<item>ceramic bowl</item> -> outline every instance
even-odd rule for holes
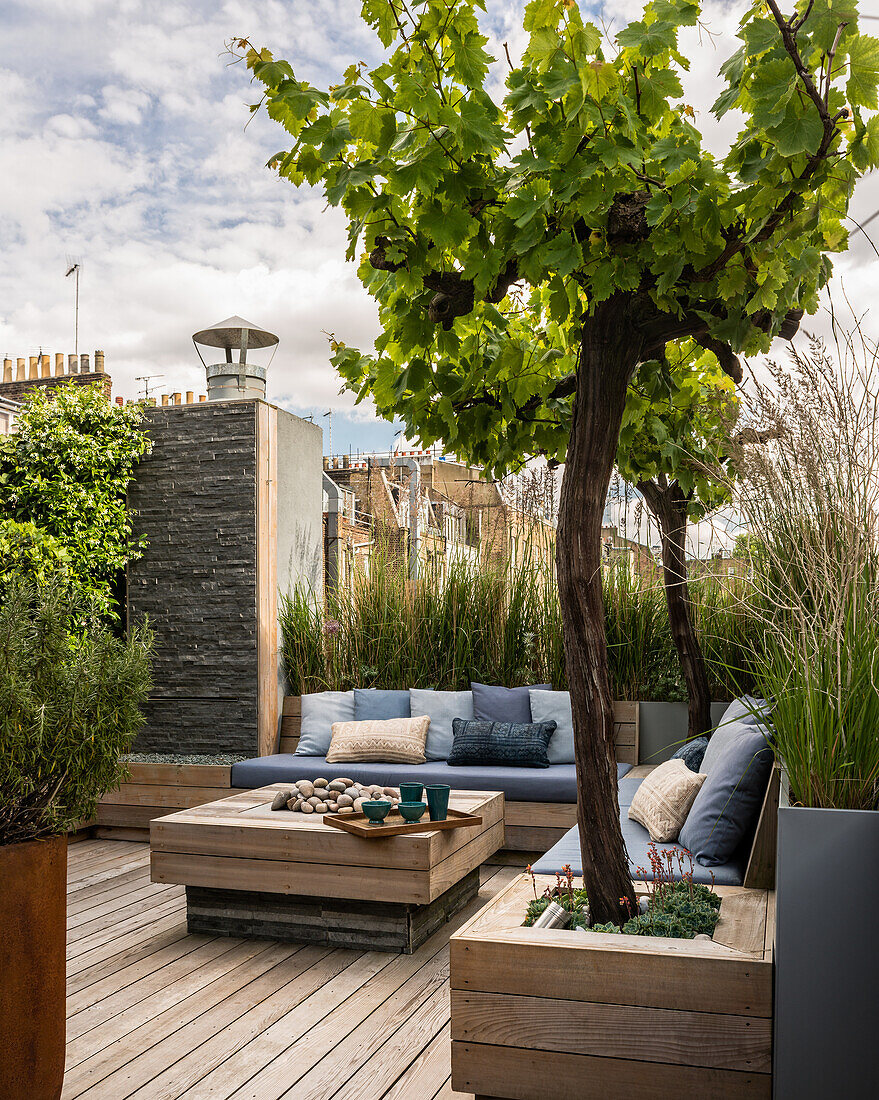
[[[417,802],[399,802],[397,809],[406,822],[419,822],[427,808],[426,803],[419,801]]]
[[[381,825],[391,809],[392,803],[388,800],[367,800],[362,803],[362,808],[371,825]]]

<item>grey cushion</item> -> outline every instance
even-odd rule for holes
[[[532,688],[529,693],[532,720],[536,722],[556,721],[556,731],[549,744],[548,757],[550,764],[571,764],[575,763],[574,750],[574,738],[570,694],[566,691],[555,691]]]
[[[627,812],[635,792],[644,780],[621,776],[618,783],[621,827],[629,858],[629,869],[633,876],[638,875],[637,868],[643,867],[647,874],[638,876],[646,881],[653,880],[648,849],[651,843],[648,831],[637,822],[628,819]],[[582,874],[582,860],[580,852],[578,829],[574,827],[532,866],[535,873],[546,874],[560,873],[565,865],[569,864],[576,875]],[[714,881],[719,885],[742,885],[748,852],[740,847],[726,863],[708,869],[693,862],[693,881],[710,885],[714,873]],[[668,850],[684,852],[682,845],[675,843],[656,843],[659,853]],[[685,855],[684,869],[689,871],[689,861]],[[677,860],[673,867],[677,871]]]
[[[769,728],[740,720],[720,725],[711,738],[700,768],[707,777],[696,798],[679,836],[680,843],[691,851],[698,862],[707,867],[715,867],[728,861],[746,836],[750,836],[755,826],[765,794],[773,762]]]
[[[398,786],[401,781],[413,780],[427,784],[442,783],[450,785],[452,789],[502,791],[511,801],[576,803],[576,776],[574,765],[558,765],[543,769],[529,769],[514,767],[451,767],[445,762],[430,762],[420,765],[364,763],[327,764],[325,759],[287,754],[277,754],[239,762],[232,766],[231,786],[236,788],[251,789],[279,782],[291,782],[297,779],[331,778],[341,776],[384,786]],[[618,764],[618,777],[630,770],[630,765]]]
[[[471,686],[473,697],[473,713],[476,720],[517,724],[526,724],[532,721],[529,693],[532,688],[526,687],[509,688],[482,684],[473,682]],[[551,684],[534,685],[534,689],[551,690]]]
[[[771,717],[771,705],[767,700],[754,696],[744,695],[733,700],[725,710],[721,719],[717,724],[718,728],[737,721],[749,725],[766,724]]]
[[[354,690],[354,721],[381,720],[410,717],[410,703],[408,690],[370,689],[358,689]]]
[[[409,690],[411,717],[426,715],[432,720],[428,732],[425,753],[428,761],[445,761],[451,749],[453,739],[452,720],[457,717],[467,720],[474,719],[472,691],[437,691],[413,688]]]
[[[578,829],[574,827],[532,866],[536,874],[552,874],[561,873],[564,866],[569,865],[576,876],[582,875],[582,860],[580,850]],[[652,881],[648,848],[650,844],[649,832],[642,826],[622,815],[621,826],[629,857],[629,869],[632,875],[644,881]],[[693,881],[697,883],[738,886],[743,883],[747,855],[739,852],[728,863],[707,869],[694,862],[693,869]],[[654,845],[660,853],[669,850],[684,853],[684,849],[677,843],[658,843]],[[684,854],[684,869],[689,871],[689,861]],[[647,873],[639,876],[637,867],[643,867]],[[675,859],[674,870],[677,878],[677,863]]]
[[[694,772],[700,772],[702,763],[709,743],[708,736],[701,736],[688,741],[674,753],[672,759],[683,759],[688,768]]]
[[[454,718],[453,723],[453,745],[448,758],[449,766],[483,765],[543,768],[548,768],[547,747],[555,731],[555,722],[539,723],[518,723],[483,721],[476,719],[470,721]]]
[[[333,722],[354,721],[354,692],[327,691],[319,693],[306,694],[301,697],[301,728],[300,739],[296,749],[296,756],[325,756],[329,748]]]

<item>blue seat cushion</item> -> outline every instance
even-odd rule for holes
[[[371,688],[365,689],[354,688],[354,721],[383,720],[411,717],[409,690],[377,689]]]
[[[425,784],[446,783],[454,789],[500,791],[511,801],[576,803],[576,775],[574,765],[555,765],[542,769],[496,766],[467,766],[451,767],[444,761],[415,765],[391,763],[358,763],[328,764],[323,757],[306,757],[289,754],[277,754],[238,762],[232,766],[231,784],[233,788],[251,789],[281,782],[292,782],[298,779],[331,778],[343,776],[362,782],[397,787],[401,781],[415,780]],[[623,776],[631,767],[627,764],[617,764],[618,776]]]
[[[628,852],[630,873],[642,881],[651,881],[649,847],[651,843],[648,831],[637,822],[628,819],[627,812],[633,796],[642,780],[622,777],[619,782],[620,817],[623,836]],[[532,866],[536,874],[560,874],[564,865],[570,865],[575,875],[583,874],[578,831],[576,825]],[[748,856],[747,846],[738,850],[727,863],[707,868],[693,861],[693,881],[697,883],[736,886],[742,885]],[[658,843],[654,845],[660,853],[670,850],[686,854],[686,849],[675,843]],[[690,861],[684,854],[684,869],[689,871]],[[639,867],[645,869],[645,875],[638,872]],[[677,872],[677,860],[673,867]]]
[[[526,724],[533,722],[529,694],[530,690],[551,690],[551,685],[545,684],[513,688],[471,682],[473,701],[474,720],[519,724]]]

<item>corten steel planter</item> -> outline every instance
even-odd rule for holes
[[[0,1100],[57,1100],[61,1095],[65,1064],[66,904],[67,837],[63,836],[0,847],[0,1029]]]

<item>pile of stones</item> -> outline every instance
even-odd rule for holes
[[[359,783],[347,778],[328,779],[318,778],[314,780],[298,780],[291,788],[278,791],[272,801],[271,810],[287,810],[309,814],[337,813],[343,815],[362,811],[363,800],[389,800],[395,808],[401,799],[399,789]]]

